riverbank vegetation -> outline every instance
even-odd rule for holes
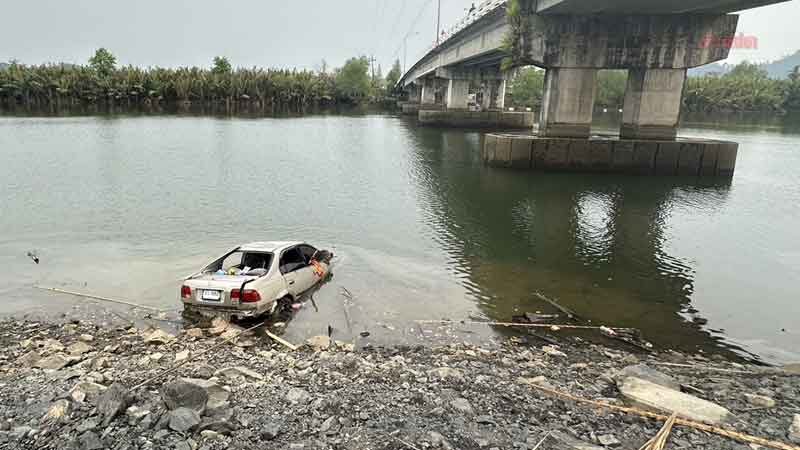
[[[351,58],[342,67],[330,71],[326,68],[318,71],[251,68],[234,68],[226,57],[215,57],[211,68],[188,67],[174,68],[139,68],[131,66],[118,67],[116,58],[110,51],[100,48],[89,60],[87,65],[55,64],[33,66],[12,62],[0,71],[0,106],[49,107],[65,107],[86,105],[129,106],[181,104],[202,104],[245,105],[262,109],[300,110],[319,106],[383,102],[390,92],[388,81],[381,76],[379,66],[376,73],[366,56]],[[389,76],[399,77],[393,69]]]
[[[711,74],[688,78],[684,95],[684,110],[690,112],[764,112],[777,113],[800,111],[800,75],[796,70],[786,79],[771,79],[765,70],[757,65],[743,62],[727,73],[721,75]],[[541,105],[545,70],[530,67],[520,69],[511,86],[510,100],[514,106],[538,109]],[[598,74],[595,106],[599,108],[611,109],[622,108],[627,80],[626,71],[608,70]]]

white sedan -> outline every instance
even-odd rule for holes
[[[227,315],[238,318],[255,317],[275,312],[278,307],[291,305],[296,299],[326,278],[329,272],[332,253],[318,249],[304,242],[254,242],[234,248],[198,272],[186,278],[181,288],[181,299],[185,311]]]

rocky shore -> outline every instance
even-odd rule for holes
[[[8,320],[0,323],[0,449],[271,449],[628,449],[637,450],[657,433],[664,423],[555,397],[536,387],[613,405],[634,405],[660,411],[677,410],[682,416],[793,446],[800,442],[800,377],[796,367],[762,368],[671,352],[644,354],[598,346],[573,337],[558,345],[523,344],[512,339],[497,349],[464,344],[431,347],[355,348],[320,335],[293,352],[263,335],[263,329],[234,338],[241,330],[218,321],[212,328],[183,330],[176,336],[161,330],[99,328],[87,322],[62,324]],[[678,425],[671,432],[666,449],[752,449],[760,446]],[[196,356],[220,343],[220,347]]]

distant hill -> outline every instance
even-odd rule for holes
[[[772,62],[760,64],[761,68],[767,71],[769,77],[776,79],[786,79],[791,72],[798,66],[800,66],[800,50],[793,54]],[[732,64],[722,63],[714,63],[689,70],[689,76],[701,76],[714,74],[719,75],[726,74],[736,66]]]
[[[791,55],[767,64],[761,66],[768,72],[768,73],[771,78],[782,79],[787,78],[790,73],[795,70],[796,67],[800,66],[800,50]]]

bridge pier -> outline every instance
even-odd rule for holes
[[[449,79],[448,83],[445,106],[448,110],[455,109],[467,110],[469,105],[470,79]]]
[[[567,68],[554,67],[547,69],[545,77],[543,99],[541,112],[539,133],[543,136],[552,136],[576,138],[588,138],[590,134],[596,87],[597,69]]]
[[[623,108],[623,118],[620,133],[621,137],[627,139],[674,139],[677,135],[683,91],[686,78],[686,69],[634,69],[628,71],[628,79]]]

